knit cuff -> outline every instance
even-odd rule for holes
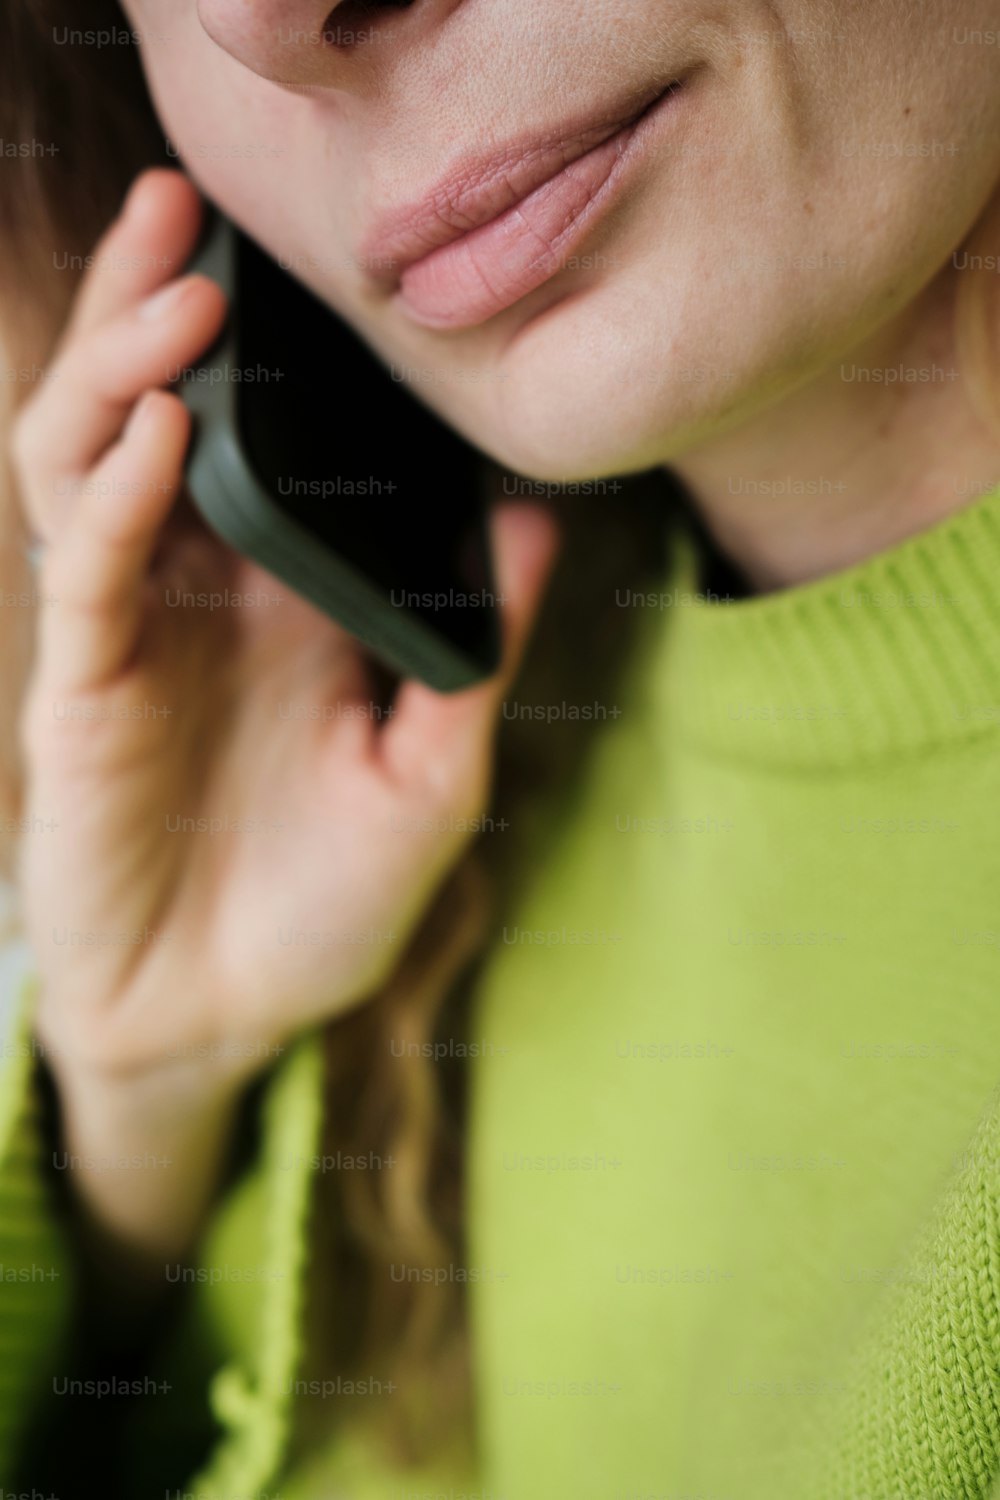
[[[50,1398],[61,1351],[65,1349],[71,1318],[72,1294],[71,1258],[56,1215],[46,1169],[37,1063],[38,1051],[30,1030],[37,984],[29,977],[19,987],[0,1050],[0,1489],[11,1488],[28,1428],[41,1406]]]
[[[287,1454],[295,1379],[303,1348],[304,1286],[308,1252],[310,1210],[322,1116],[322,1054],[318,1037],[308,1036],[300,1041],[269,1083],[262,1114],[263,1142],[259,1169],[263,1248],[259,1273],[261,1300],[252,1349],[226,1363],[212,1379],[209,1396],[212,1411],[225,1433],[207,1465],[190,1486],[202,1500],[261,1493],[280,1470]],[[225,1273],[226,1266],[213,1266],[210,1246],[200,1268],[208,1275]]]

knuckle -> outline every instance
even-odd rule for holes
[[[43,447],[42,415],[38,406],[32,401],[21,409],[12,424],[9,441],[9,451],[16,480],[26,488],[33,478]]]
[[[80,560],[68,546],[52,545],[46,555],[40,577],[46,595],[56,601],[52,609],[52,625],[58,630],[61,618],[71,615],[76,619],[86,618],[98,623],[117,613],[122,603],[121,591],[110,587],[99,569],[80,567]]]
[[[50,623],[48,617],[60,601],[54,585],[48,547],[42,550],[34,580],[40,599],[44,601],[46,607],[37,615],[37,643],[39,647],[44,644]]]
[[[88,496],[85,504],[81,505],[78,516],[78,525],[91,549],[96,548],[103,557],[126,557],[147,529],[141,511],[135,507],[108,504],[108,495],[117,491],[133,498],[137,492],[130,481],[120,478],[112,478],[107,481],[104,489],[99,488],[97,480],[93,482],[94,493]],[[138,489],[139,496],[143,497],[142,489]]]
[[[28,766],[36,764],[50,739],[53,716],[51,708],[51,695],[47,696],[40,677],[35,676],[22,700],[16,719],[17,744]]]
[[[475,818],[481,814],[489,799],[492,778],[490,767],[482,755],[465,755],[446,763],[439,763],[425,783],[424,794],[432,811],[439,814],[446,813],[459,820]]]
[[[78,622],[86,621],[99,626],[114,619],[119,615],[124,602],[121,591],[108,588],[102,584],[84,579],[75,574],[71,578],[67,570],[61,577],[57,575],[54,590],[62,608]]]

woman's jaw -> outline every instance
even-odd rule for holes
[[[1000,92],[995,89],[995,51],[973,39],[990,28],[992,0],[969,0],[958,28],[950,0],[929,0],[918,9],[848,0],[434,0],[378,10],[366,28],[338,27],[337,8],[267,0],[126,0],[162,122],[182,162],[212,198],[360,330],[415,392],[502,463],[537,479],[606,477],[668,462],[685,474],[707,508],[732,513],[731,475],[755,478],[764,448],[774,472],[849,486],[859,511],[894,468],[870,434],[874,417],[909,461],[923,450],[933,467],[937,433],[961,434],[972,446],[960,381],[921,382],[918,424],[886,378],[846,381],[844,368],[883,370],[952,342],[942,309],[961,274],[951,256],[986,210],[1000,181]],[[776,579],[816,568],[823,540],[759,568]],[[758,492],[732,533],[769,525]],[[972,465],[1000,463],[987,440]],[[852,451],[849,475],[840,474],[835,454]],[[872,446],[870,473],[856,450]]]

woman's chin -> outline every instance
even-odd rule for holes
[[[616,329],[611,338],[601,338],[592,325],[589,338],[526,340],[502,361],[501,378],[492,383],[489,400],[478,403],[468,434],[499,463],[519,474],[554,483],[566,483],[633,473],[667,461],[684,447],[688,435],[715,398],[708,387],[694,388],[672,380],[662,358],[641,367],[626,353],[632,343],[626,330]]]

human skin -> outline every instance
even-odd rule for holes
[[[406,10],[376,9],[355,48],[316,45],[321,27],[359,26],[357,11],[299,0],[126,0],[164,127],[185,165],[206,192],[344,315],[397,367],[429,372],[415,387],[448,419],[513,470],[539,478],[588,479],[671,461],[727,545],[761,585],[786,583],[846,564],[930,522],[960,502],[937,470],[959,450],[969,477],[1000,477],[998,439],[981,431],[949,377],[903,388],[844,381],[842,366],[954,369],[950,302],[959,277],[949,257],[993,200],[1000,177],[1000,92],[996,88],[996,48],[973,38],[995,32],[992,0],[878,0],[418,0]],[[684,90],[659,117],[623,184],[561,274],[483,325],[443,331],[417,324],[391,289],[372,282],[363,258],[378,219],[427,193],[476,149],[555,131],[686,75]],[[828,480],[819,504],[752,507],[731,495],[733,476]]]
[[[304,1029],[334,1018],[375,993],[395,967],[423,910],[464,847],[489,794],[495,721],[522,652],[557,541],[552,521],[531,505],[504,505],[494,515],[493,536],[505,645],[502,669],[485,684],[445,698],[414,680],[402,684],[385,718],[360,649],[339,627],[176,510],[191,419],[177,394],[156,388],[166,370],[193,362],[218,328],[225,306],[219,288],[201,276],[170,277],[194,246],[201,212],[195,189],[176,171],[156,170],[142,176],[98,248],[46,383],[18,422],[13,445],[23,499],[43,546],[38,651],[20,726],[27,769],[26,827],[55,830],[23,839],[19,880],[40,991],[35,1025],[60,1092],[63,1130],[100,1265],[118,1267],[114,1246],[140,1277],[186,1249],[212,1196],[240,1094]],[[172,597],[223,592],[250,603],[216,612],[172,606]],[[117,1172],[106,1163],[147,1154],[167,1164],[161,1171]],[[284,711],[289,703],[334,712],[302,721]],[[324,938],[320,943],[281,942],[288,929]]]
[[[127,0],[162,124],[198,186],[359,329],[389,362],[431,374],[416,387],[446,418],[508,466],[535,478],[594,478],[667,462],[684,478],[722,543],[762,587],[809,578],[863,556],[957,507],[956,452],[964,474],[1000,479],[1000,453],[957,379],[904,388],[845,380],[843,368],[954,367],[952,252],[992,203],[1000,171],[1000,102],[993,49],[957,40],[953,5],[836,0],[427,0],[375,14],[368,40],[345,48],[319,40],[330,10],[298,0]],[[79,378],[55,383],[27,413],[16,450],[34,524],[50,545],[43,582],[71,600],[75,579],[104,578],[104,593],[80,599],[72,655],[65,609],[48,619],[25,721],[30,799],[42,817],[61,807],[68,831],[57,863],[37,839],[25,853],[24,892],[43,979],[42,1031],[67,1059],[56,1063],[72,1150],[99,1155],[102,1142],[167,1143],[179,1167],[136,1188],[106,1173],[81,1183],[91,1211],[111,1234],[153,1256],[190,1238],[209,1200],[242,1072],[192,1075],[166,1062],[205,1032],[276,1041],[357,1001],[382,974],[345,972],[332,990],[324,951],[300,973],[258,962],[252,913],[273,911],[273,862],[242,846],[222,861],[152,835],[148,809],[179,805],[195,782],[196,760],[177,762],[175,733],[161,732],[156,760],[135,727],[88,735],[54,730],[51,706],[58,693],[163,701],[205,666],[177,619],[150,621],[143,577],[178,483],[187,424],[177,397],[160,391],[116,450],[131,405],[172,366],[195,359],[223,315],[217,294],[197,280],[154,332],[138,333],[134,305],[177,271],[195,238],[197,210],[190,188],[155,173],[115,230],[116,246],[166,254],[173,270],[93,277],[64,350]],[[425,195],[474,150],[559,132],[616,111],[684,77],[566,267],[485,322],[428,327],[370,264],[371,237],[382,216]],[[260,726],[292,660],[308,688],[327,697],[364,694],[350,650],[330,633],[315,647],[316,617],[293,602],[270,655],[251,621],[240,628],[237,667],[221,684],[243,704],[235,743],[219,735],[213,681],[185,720],[213,750],[210,810],[259,809]],[[282,859],[324,909],[391,873],[392,909],[375,915],[387,926],[410,926],[457,849],[380,850],[365,833],[336,869],[298,806]],[[442,734],[441,709],[425,697],[401,765],[458,736],[466,757],[438,798],[468,810],[484,797],[500,685]],[[168,941],[115,968],[107,953],[66,964],[43,940],[54,914],[75,926],[167,929]],[[516,659],[541,588],[553,541],[541,521],[506,522]],[[87,474],[96,463],[145,475],[148,498],[133,510],[51,503],[56,473]],[[296,760],[291,796],[323,774],[334,809],[359,760],[343,725],[329,761]],[[823,480],[824,496],[756,502],[734,492],[733,478]],[[210,577],[218,559],[189,539],[178,564]],[[992,5],[966,0],[960,27],[989,29]],[[81,785],[99,814],[79,818]],[[116,388],[95,400],[95,369]],[[157,647],[133,669],[136,641]],[[175,784],[152,774],[169,761]]]

